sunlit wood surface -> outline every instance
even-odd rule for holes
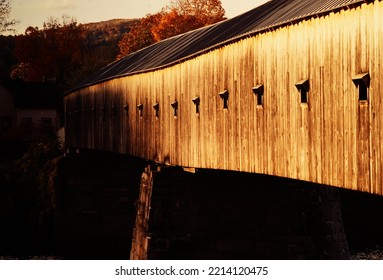
[[[65,97],[66,121],[66,146],[119,152],[167,164],[189,167],[234,170],[266,174],[309,181],[382,195],[383,148],[383,4],[380,0],[298,21],[257,34],[163,69],[114,79],[77,90]],[[366,73],[370,76],[366,101],[359,100],[359,87],[352,79]],[[301,95],[296,84],[305,80],[309,81],[308,102],[301,104]],[[257,105],[257,96],[252,89],[260,85],[264,86],[263,105]],[[227,108],[224,108],[224,98],[218,94],[228,91]],[[198,113],[197,106],[192,100],[199,96]],[[177,111],[171,104],[177,100]]]

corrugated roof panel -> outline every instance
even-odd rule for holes
[[[361,0],[272,0],[256,8],[234,18],[223,21],[219,23],[182,34],[162,41],[140,50],[106,66],[81,84],[73,90],[116,77],[122,76],[166,66],[202,52],[227,43],[238,38],[265,30],[269,28],[276,27],[298,20],[360,3],[365,2]]]
[[[348,5],[364,2],[360,0],[328,0],[324,1],[312,0],[299,1],[294,0],[290,1],[270,1],[275,3],[282,2],[279,6],[275,7],[271,7],[270,13],[267,21],[263,24],[255,24],[252,30],[254,32],[269,27],[277,26],[286,23],[294,21],[300,19],[335,10]]]

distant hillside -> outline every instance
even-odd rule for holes
[[[111,20],[84,24],[81,25],[85,31],[85,38],[84,42],[85,50],[85,55],[83,65],[74,76],[76,76],[70,84],[74,85],[80,82],[92,74],[108,64],[116,60],[116,58],[120,51],[118,45],[119,42],[125,33],[129,33],[134,23],[138,21],[137,19],[115,19]]]
[[[92,23],[82,24],[83,27],[86,31],[87,39],[92,45],[97,46],[103,45],[111,43],[118,43],[121,39],[124,33],[129,32],[133,24],[137,22],[137,19],[113,19],[108,21],[96,22]]]
[[[72,74],[75,78],[68,82],[72,85],[76,84],[106,65],[116,60],[116,58],[120,51],[118,45],[124,34],[130,32],[131,28],[139,19],[111,19],[113,20],[82,24],[79,25],[85,30],[84,43],[84,50],[83,54],[82,65]],[[0,35],[0,77],[9,78],[13,67],[19,63],[14,55],[15,45],[15,38],[18,36],[4,36]]]

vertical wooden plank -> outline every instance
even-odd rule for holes
[[[179,86],[179,96],[178,100],[179,104],[179,114],[178,133],[177,148],[179,156],[177,161],[179,165],[189,167],[188,156],[189,148],[188,146],[187,133],[184,128],[186,127],[190,127],[190,122],[189,109],[190,103],[186,101],[188,95],[185,89],[185,80],[183,74],[182,67],[182,63],[177,65],[178,78]]]
[[[214,152],[211,141],[211,138],[215,131],[209,131],[210,119],[213,118],[213,108],[210,112],[208,108],[211,103],[211,99],[214,95],[211,86],[214,80],[210,80],[215,70],[210,68],[210,64],[208,60],[211,55],[207,57],[203,56],[195,59],[195,65],[191,74],[194,80],[193,83],[192,95],[189,97],[192,99],[200,96],[200,113],[196,114],[196,108],[193,102],[190,100],[192,108],[190,114],[194,124],[194,136],[191,140],[194,144],[194,149],[193,151],[195,166],[201,165],[204,166],[209,166],[210,159],[214,156],[213,152]]]
[[[223,90],[225,86],[224,83],[224,57],[223,59],[224,54],[222,49],[218,49],[217,53],[215,65],[215,73],[216,79],[214,91],[211,94],[209,101],[212,100],[212,103],[215,104],[216,118],[217,126],[216,124],[217,146],[217,169],[224,169],[225,167],[226,156],[225,151],[226,142],[227,142],[226,136],[225,113],[222,105],[222,101],[218,95],[219,92]]]
[[[213,102],[215,94],[214,89],[214,70],[211,61],[215,54],[211,53],[203,57],[197,58],[196,65],[198,73],[195,78],[199,80],[196,83],[196,87],[191,98],[200,97],[200,113],[197,115],[195,105],[191,104],[193,108],[191,114],[192,117],[196,124],[195,133],[196,139],[192,140],[195,142],[196,146],[194,153],[197,161],[197,165],[201,163],[204,166],[216,166],[212,161],[216,157],[215,148],[213,142],[213,138],[215,135],[215,130],[213,125],[215,110],[213,106]]]
[[[166,90],[165,85],[170,82],[165,78],[165,74],[164,71],[161,71],[161,102],[163,108],[162,113],[162,118],[163,122],[161,124],[161,137],[163,145],[163,162],[165,163],[169,163],[170,157],[170,114],[169,116],[170,108],[170,98],[169,91]]]
[[[371,192],[377,194],[382,194],[382,145],[382,121],[381,112],[383,108],[380,92],[382,92],[382,88],[381,84],[382,76],[381,62],[382,56],[381,52],[383,45],[381,38],[381,34],[383,34],[382,26],[381,22],[382,2],[374,2],[376,3],[371,3],[366,7],[370,16],[368,17],[369,21],[366,32],[368,37],[369,59],[369,69],[371,80],[369,91],[369,101],[371,104],[371,110],[370,114],[371,126],[370,148],[371,160],[370,158],[371,170]]]
[[[375,193],[383,196],[383,125],[383,120],[382,115],[377,112],[382,112],[383,108],[383,104],[382,97],[379,93],[383,92],[383,70],[381,66],[381,62],[383,58],[383,40],[381,40],[381,34],[383,34],[383,27],[381,23],[381,15],[383,11],[383,2],[374,2],[374,6],[372,7],[374,16],[373,17],[373,23],[374,33],[370,35],[374,38],[374,44],[371,45],[374,49],[374,57],[370,60],[373,65],[371,72],[375,73],[372,78],[371,86],[370,91],[374,98],[376,106],[376,111],[375,115],[376,121],[376,125],[374,138],[378,140],[375,143],[376,156],[375,157],[375,168],[376,172],[375,179]]]
[[[154,74],[154,79],[155,89],[154,87],[155,92],[153,102],[159,104],[158,117],[156,118],[154,113],[155,122],[154,137],[155,144],[154,142],[154,150],[153,159],[158,162],[162,162],[162,143],[160,143],[164,140],[161,138],[161,124],[163,121],[164,105],[161,99],[162,92],[161,91],[160,73],[157,70]]]
[[[232,113],[230,114],[231,118],[231,128],[232,134],[231,139],[230,158],[231,165],[230,169],[238,171],[242,169],[243,162],[242,161],[242,143],[241,139],[242,133],[242,129],[239,124],[240,122],[242,105],[240,98],[241,91],[240,90],[240,66],[242,54],[240,48],[240,44],[243,44],[243,40],[232,45],[230,49],[230,53],[234,54],[230,58],[232,66],[232,72],[231,76],[232,84],[232,93],[231,97],[232,102],[230,108]]]
[[[218,133],[218,130],[221,124],[218,120],[218,116],[220,112],[217,109],[217,104],[218,100],[217,98],[218,86],[220,78],[220,74],[218,69],[219,65],[219,57],[222,51],[216,50],[211,53],[211,58],[210,63],[211,75],[210,77],[211,81],[206,81],[208,84],[205,91],[202,93],[201,100],[200,108],[204,114],[200,116],[200,121],[201,125],[208,122],[207,130],[205,134],[209,136],[206,139],[201,137],[201,142],[204,143],[202,151],[205,151],[206,157],[207,155],[208,168],[212,168],[214,167],[219,168],[220,164],[221,164],[219,156],[220,151],[219,147],[221,144],[222,139]]]
[[[270,102],[268,107],[266,125],[263,129],[266,133],[267,140],[266,145],[268,153],[266,167],[267,165],[267,173],[271,175],[277,175],[276,172],[275,162],[277,162],[278,144],[277,146],[278,128],[277,120],[278,116],[278,95],[281,90],[280,86],[278,82],[278,66],[277,57],[270,52],[267,56],[267,60],[268,66],[266,70],[267,75],[269,78],[269,82],[272,88],[269,92],[269,98]],[[269,33],[270,39],[267,43],[267,49],[273,49],[276,43],[275,40],[275,30]]]
[[[241,128],[240,139],[242,144],[241,148],[241,163],[242,161],[241,171],[251,171],[250,158],[251,153],[250,150],[250,111],[251,103],[255,101],[254,96],[251,89],[254,86],[252,82],[254,80],[253,73],[253,61],[251,43],[251,39],[245,39],[242,44],[242,49],[243,57],[241,58],[240,73],[240,78],[239,76],[240,84],[240,105],[241,111],[239,127]]]
[[[223,60],[224,58],[223,65],[224,69],[223,70],[223,75],[224,73],[223,80],[224,86],[220,90],[220,92],[224,90],[228,90],[229,94],[228,101],[228,108],[226,109],[223,108],[223,100],[221,100],[221,108],[223,113],[224,119],[224,126],[225,131],[224,132],[225,146],[224,150],[225,162],[224,161],[225,170],[230,170],[232,156],[231,158],[232,149],[231,151],[232,141],[232,128],[231,124],[232,116],[234,92],[233,89],[233,82],[232,77],[233,79],[232,70],[233,72],[231,57],[228,49],[226,48],[223,53],[224,55]]]
[[[357,147],[358,160],[357,164],[358,168],[358,190],[366,192],[370,192],[370,158],[369,160],[370,152],[370,139],[369,110],[369,106],[367,102],[360,102],[359,106],[358,117],[358,128],[357,126],[358,143]]]
[[[265,112],[269,110],[269,105],[271,101],[270,95],[271,91],[271,84],[269,81],[268,76],[266,72],[267,67],[266,62],[268,60],[267,57],[262,55],[262,50],[265,46],[265,42],[266,38],[259,37],[259,43],[254,43],[254,65],[255,79],[256,83],[264,83],[265,90],[264,95],[264,107],[255,107],[254,124],[254,131],[255,135],[254,148],[255,169],[257,173],[267,174],[267,154],[268,148],[267,146],[265,124],[266,114]]]
[[[285,51],[289,44],[288,45],[289,29],[284,29],[282,33],[278,50],[278,60],[280,61],[283,56],[283,63],[280,67],[280,79],[281,77],[280,85],[281,83],[279,95],[283,98],[278,98],[278,102],[280,107],[281,114],[280,115],[280,135],[281,135],[279,143],[280,164],[280,175],[286,177],[290,176],[289,175],[291,151],[289,135],[291,134],[290,127],[290,102],[291,95],[288,90],[289,88],[288,79],[289,81],[289,62],[290,56],[285,56]]]
[[[193,111],[193,105],[189,111],[190,129],[188,129],[187,139],[189,147],[189,166],[194,167],[198,167],[198,158],[199,158],[198,154],[200,149],[199,144],[199,126],[198,119],[194,116]],[[187,80],[187,86],[186,90],[188,91],[188,96],[186,102],[192,103],[193,98],[199,95],[198,88],[195,83],[196,83],[196,74],[194,66],[198,64],[198,61],[195,61],[195,63],[185,63],[185,73]]]
[[[317,32],[314,33],[315,29],[314,26],[317,25],[317,19],[312,19],[307,22],[307,27],[308,39],[310,43],[308,47],[308,70],[307,74],[310,80],[309,105],[310,106],[309,111],[309,141],[308,145],[309,149],[309,176],[308,180],[312,182],[318,182],[321,172],[320,168],[321,162],[321,111],[322,113],[321,104],[321,86],[320,63],[318,60],[317,54],[314,43],[317,38],[316,37]]]

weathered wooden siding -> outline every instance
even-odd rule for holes
[[[192,167],[236,170],[281,176],[374,193],[382,195],[383,117],[382,79],[383,43],[383,2],[376,1],[354,8],[346,9],[295,23],[247,38],[170,67],[155,71],[118,78],[81,89],[65,97],[67,134],[66,145],[71,146],[120,152],[168,164]],[[358,89],[351,80],[355,75],[369,72],[371,79],[367,102],[359,101]],[[300,94],[294,84],[307,78],[310,85],[307,104],[300,104]],[[257,97],[251,89],[260,84],[264,85],[263,106],[257,106]],[[228,89],[227,109],[223,108],[223,101],[218,94]],[[191,100],[200,97],[199,114]],[[178,102],[177,117],[171,105],[174,101]],[[158,118],[153,106],[159,104]],[[143,104],[142,116],[137,108]]]

